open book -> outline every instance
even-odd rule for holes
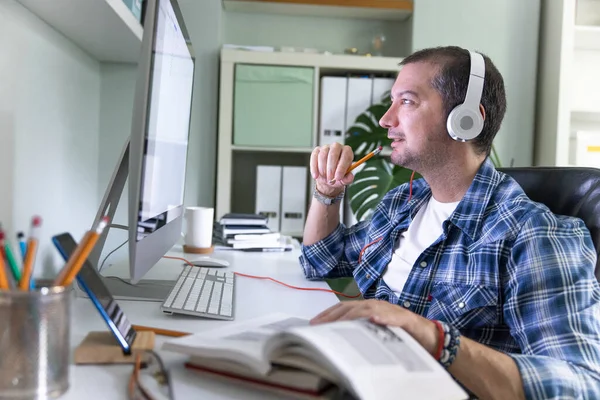
[[[302,397],[313,398],[325,398],[386,399],[467,399],[468,395],[441,365],[409,335],[403,329],[378,325],[365,320],[342,321],[319,325],[309,325],[307,319],[281,314],[271,314],[257,319],[229,324],[223,328],[170,340],[163,344],[163,349],[189,355],[188,367],[223,378]]]

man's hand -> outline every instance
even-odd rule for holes
[[[310,163],[311,174],[316,183],[317,190],[326,196],[335,197],[343,191],[345,185],[351,184],[355,176],[351,173],[345,174],[352,163],[354,155],[350,146],[337,143],[332,144],[316,147],[311,154]]]
[[[363,300],[361,301],[353,301],[341,302],[327,309],[319,314],[311,320],[311,324],[317,324],[342,320],[349,320],[367,318],[373,322],[382,325],[396,326],[404,329],[427,350],[430,354],[434,355],[437,348],[439,337],[436,325],[431,321],[407,310],[397,305],[381,300]]]

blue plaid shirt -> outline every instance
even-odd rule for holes
[[[413,182],[413,197],[409,200],[408,184],[403,184],[386,194],[369,219],[347,229],[342,223],[329,236],[314,244],[302,247],[300,262],[309,280],[353,276],[365,298],[376,298],[397,304],[425,317],[444,321],[455,326],[467,337],[511,356],[520,370],[527,398],[573,398],[600,399],[600,288],[594,274],[596,254],[589,232],[581,220],[552,214],[544,205],[531,201],[512,178],[496,170],[490,160],[485,160],[469,189],[451,216],[444,222],[442,235],[418,257],[399,297],[388,287],[382,278],[400,235],[408,227],[416,213],[431,198],[431,190],[422,178]]]

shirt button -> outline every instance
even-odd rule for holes
[[[404,301],[403,305],[405,306],[403,307],[409,308],[411,304],[409,301]]]
[[[420,264],[421,267],[427,267],[427,265],[428,265],[426,261],[422,261]]]
[[[366,274],[366,278],[369,279],[371,279],[371,275],[370,274]]]
[[[458,305],[458,307],[462,309],[463,308],[465,307],[465,303],[464,302],[460,302]]]

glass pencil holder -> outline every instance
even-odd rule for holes
[[[64,394],[69,387],[70,339],[70,316],[72,291],[70,287],[51,286],[51,282],[36,282],[36,288],[29,291],[21,291],[16,289],[5,291],[0,290],[0,400],[10,399],[21,400],[27,399],[36,400],[57,398]]]

